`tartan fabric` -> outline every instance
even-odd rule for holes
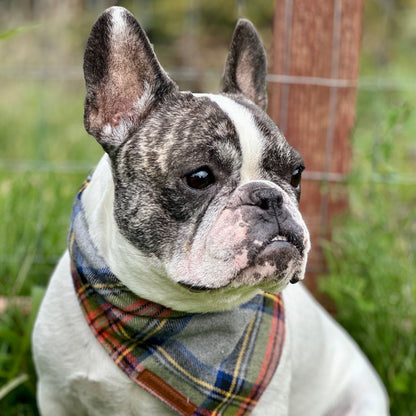
[[[98,341],[122,371],[137,383],[182,414],[198,416],[231,415],[246,415],[254,408],[277,368],[285,340],[285,319],[282,295],[259,294],[246,303],[226,312],[197,314],[176,311],[138,297],[119,281],[96,250],[90,237],[82,206],[82,192],[88,184],[87,179],[75,199],[69,237],[69,249],[72,262],[71,267],[76,292],[87,322]],[[178,398],[171,399],[163,393],[171,390],[185,401],[184,409],[174,403]],[[143,381],[146,375],[152,377],[154,389]]]

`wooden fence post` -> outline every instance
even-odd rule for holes
[[[317,275],[325,271],[325,264],[321,244],[322,239],[330,236],[329,228],[331,217],[347,206],[347,198],[345,194],[340,197],[338,192],[334,192],[335,182],[340,182],[349,171],[351,155],[349,136],[355,117],[356,88],[358,76],[364,0],[276,0],[273,30],[272,58],[269,79],[269,114],[287,137],[290,144],[300,151],[305,161],[306,169],[302,186],[301,210],[311,232],[312,250],[307,271],[309,286],[314,289]]]

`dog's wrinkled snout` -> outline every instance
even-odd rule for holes
[[[281,192],[277,189],[268,187],[264,188],[255,189],[250,192],[248,196],[251,203],[266,211],[271,210],[275,210],[282,207],[283,203],[283,196]]]

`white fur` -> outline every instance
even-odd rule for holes
[[[123,16],[125,13],[125,9],[121,7],[117,6],[110,7],[107,11],[111,12],[112,24],[112,34],[113,36],[117,36],[124,35],[125,31],[129,29],[126,24],[125,20]]]

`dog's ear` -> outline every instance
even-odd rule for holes
[[[158,102],[168,93],[177,89],[176,84],[169,78],[160,65],[153,51],[149,40],[137,21],[128,11],[120,7],[111,7],[104,12],[94,25],[88,40],[84,57],[84,74],[87,90],[85,103],[84,122],[86,130],[96,138],[106,151],[116,148],[121,144],[128,135],[132,126],[145,117]]]
[[[252,101],[264,110],[266,110],[267,106],[266,77],[267,73],[267,62],[264,48],[259,36],[253,24],[249,21],[245,19],[240,19],[236,25],[227,59],[223,77],[221,91],[227,93],[241,93]]]

